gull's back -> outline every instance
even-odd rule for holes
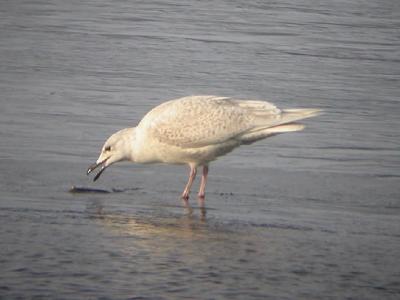
[[[312,109],[280,110],[274,105],[266,101],[244,100],[239,100],[226,97],[208,96],[190,96],[166,102],[154,108],[143,118],[138,127],[146,130],[146,134],[161,143],[182,148],[195,148],[219,144],[234,139],[239,142],[252,143],[252,137],[257,140],[263,138],[262,131],[285,124],[316,115],[319,110]],[[273,133],[281,133],[287,131],[302,130],[302,126],[290,127],[286,126],[270,132],[266,131],[265,138]]]

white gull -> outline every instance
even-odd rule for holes
[[[190,174],[181,199],[188,200],[191,187],[196,175],[197,167],[202,166],[203,170],[198,196],[204,199],[209,163],[217,158],[226,154],[242,144],[246,145],[277,134],[302,130],[305,126],[294,122],[303,119],[319,115],[320,109],[278,109],[275,105],[265,101],[247,100],[241,100],[225,97],[200,95],[202,96],[191,96],[168,101],[154,108],[146,114],[136,127],[122,129],[109,137],[102,148],[101,153],[96,163],[89,167],[87,174],[91,173],[95,168],[102,166],[100,171],[94,178],[95,182],[107,167],[119,161],[130,161],[136,163],[146,163],[188,164],[190,168]]]

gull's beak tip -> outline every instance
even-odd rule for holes
[[[94,170],[100,166],[102,166],[101,167],[100,171],[96,174],[93,180],[94,181],[96,181],[104,171],[107,167],[105,164],[107,159],[104,160],[100,162],[97,162],[89,166],[86,173],[88,175]]]
[[[98,165],[99,164],[95,163],[91,165],[90,165],[87,170],[86,173],[88,176]]]

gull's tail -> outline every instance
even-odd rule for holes
[[[274,135],[283,133],[303,130],[305,126],[303,124],[295,123],[297,121],[308,118],[316,116],[322,113],[322,110],[318,109],[309,109],[306,108],[302,109],[286,109],[282,111],[280,115],[276,119],[271,122],[271,119],[269,119],[267,124],[258,126],[252,130],[241,136],[241,142],[245,144],[250,144],[254,142],[265,138]],[[262,123],[262,117],[258,118],[258,122]]]

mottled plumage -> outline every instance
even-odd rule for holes
[[[139,126],[148,129],[148,134],[153,138],[155,138],[164,143],[185,148],[192,147],[200,147],[223,142],[232,138],[238,137],[242,134],[250,130],[254,129],[257,124],[265,123],[262,119],[269,118],[270,122],[275,122],[280,116],[280,110],[274,106],[266,102],[246,101],[234,100],[225,97],[203,96],[192,96],[166,102],[155,108],[148,113],[139,124]]]

